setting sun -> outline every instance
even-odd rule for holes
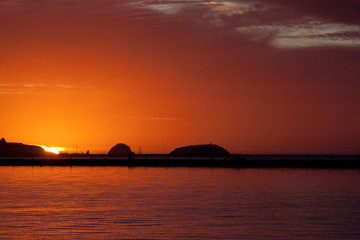
[[[45,151],[57,154],[61,153],[59,152],[65,150],[65,148],[61,147],[48,147],[40,145],[40,147],[42,147]]]

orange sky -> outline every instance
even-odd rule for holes
[[[63,0],[23,1],[8,0],[0,2],[0,111],[1,117],[0,134],[9,141],[66,147],[71,151],[76,150],[93,153],[104,153],[120,141],[127,144],[137,153],[140,145],[143,153],[166,152],[184,145],[210,143],[219,144],[234,153],[360,153],[360,99],[359,95],[360,57],[360,20],[329,7],[329,11],[308,12],[306,1],[300,5],[288,5],[281,1],[242,2],[238,1],[174,1],[158,2],[142,0],[125,1],[77,1]]]

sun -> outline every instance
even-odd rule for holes
[[[50,152],[56,154],[58,154],[62,151],[66,149],[62,147],[48,147],[40,145],[40,147],[42,147],[46,152]]]

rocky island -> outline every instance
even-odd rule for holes
[[[136,154],[130,150],[132,149],[127,145],[123,143],[120,143],[112,147],[108,153],[109,156],[131,156]]]
[[[205,157],[209,158],[213,157],[220,158],[225,158],[230,156],[231,154],[225,149],[224,148],[217,145],[209,144],[205,144],[203,145],[194,145],[177,148],[170,153],[169,156],[174,157]]]

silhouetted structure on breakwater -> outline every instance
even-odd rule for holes
[[[0,141],[0,157],[39,157],[50,156],[51,154],[46,152],[44,149],[38,146],[31,145],[27,145],[20,143],[7,143],[5,139],[3,137]]]
[[[209,144],[205,144],[203,145],[196,145],[188,146],[177,148],[170,153],[169,156],[172,157],[214,157],[218,158],[222,157],[225,158],[230,156],[231,154],[225,149],[224,148],[217,145]]]

